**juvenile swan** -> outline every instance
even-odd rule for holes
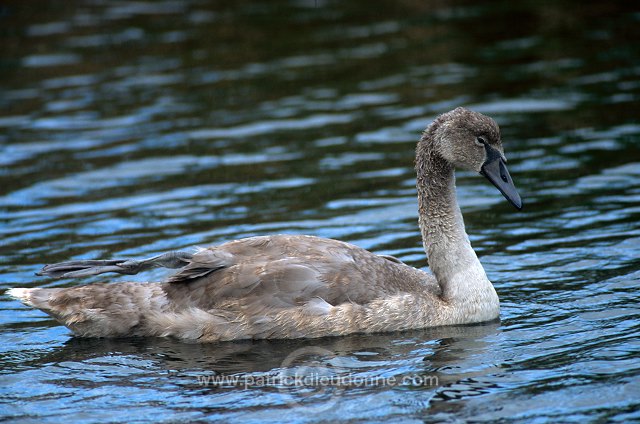
[[[469,242],[455,194],[454,167],[476,171],[488,178],[516,208],[521,209],[522,203],[507,170],[498,125],[487,116],[460,107],[438,117],[424,132],[416,150],[417,189],[419,204],[419,225],[432,274],[409,266],[392,257],[378,255],[344,242],[310,236],[286,235],[251,237],[200,250],[194,254],[171,252],[145,260],[72,261],[45,266],[40,275],[59,277],[81,277],[109,272],[132,274],[157,266],[180,269],[164,282],[136,282],[98,283],[72,288],[13,288],[8,293],[26,304],[41,309],[82,337],[165,336],[209,342],[223,340],[335,336],[358,332],[369,333],[456,324],[475,323],[496,319],[499,315],[499,298]]]

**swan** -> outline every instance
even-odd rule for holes
[[[437,326],[486,322],[499,318],[499,299],[470,243],[456,198],[454,168],[476,171],[493,183],[509,202],[520,211],[522,203],[507,169],[498,124],[489,117],[461,106],[439,116],[427,127],[417,145],[415,164],[419,210],[419,226],[431,273],[406,265],[394,257],[375,254],[354,245],[336,240],[304,235],[278,235],[250,237],[199,250],[194,253],[170,252],[144,260],[83,260],[47,265],[37,274],[58,278],[81,277],[110,272],[133,274],[154,267],[177,268],[177,272],[163,282],[142,282],[93,283],[72,288],[12,288],[7,293],[25,304],[43,310],[80,337],[111,337],[164,336],[203,342],[245,339],[305,338],[394,331]]]

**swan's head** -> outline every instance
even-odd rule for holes
[[[507,200],[518,209],[522,209],[522,203],[506,166],[507,161],[502,145],[499,128],[495,121],[489,117],[462,107],[458,107],[450,112],[440,115],[426,131],[425,136],[429,137],[436,153],[454,167],[478,172],[484,176],[497,187]]]

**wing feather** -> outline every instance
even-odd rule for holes
[[[186,266],[168,279],[165,288],[167,295],[174,304],[196,306],[205,310],[242,308],[253,316],[260,316],[264,310],[306,306],[309,312],[321,313],[329,307],[346,302],[364,304],[382,296],[396,294],[406,289],[411,280],[418,282],[427,274],[413,268],[340,241],[315,237],[282,235],[248,238],[198,251]],[[403,282],[394,286],[393,281]]]

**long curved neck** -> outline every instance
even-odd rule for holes
[[[416,161],[418,199],[419,207],[419,224],[430,267],[442,289],[441,296],[443,300],[460,305],[478,300],[479,294],[497,298],[495,291],[487,278],[483,268],[471,246],[465,230],[463,219],[456,198],[454,168],[435,152],[433,141],[434,131],[425,133],[417,148]]]

